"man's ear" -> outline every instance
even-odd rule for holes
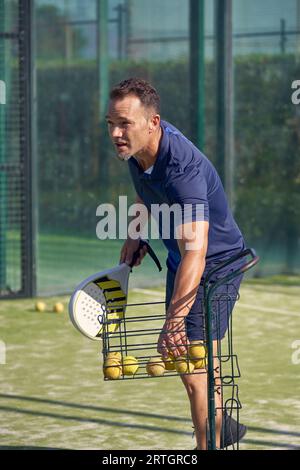
[[[150,133],[152,133],[157,130],[160,125],[160,115],[158,114],[156,114],[152,116],[150,120],[150,124],[149,127]]]

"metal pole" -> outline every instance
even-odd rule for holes
[[[115,7],[115,11],[117,12],[117,25],[118,45],[118,60],[122,60],[124,56],[124,25],[125,27],[124,20],[125,10],[123,5],[121,4],[120,4]]]
[[[299,62],[300,60],[300,0],[296,0],[296,27],[297,31],[296,42],[296,61]]]
[[[207,383],[208,411],[208,422],[209,426],[208,431],[208,450],[216,450],[216,424],[215,420],[216,416],[215,401],[215,390],[214,367],[214,354],[213,350],[212,327],[212,308],[211,304],[212,298],[212,292],[214,291],[205,285],[204,290],[204,296],[206,319],[206,335],[207,355],[208,353],[207,361],[208,359],[207,368],[208,372]]]
[[[109,90],[109,68],[108,45],[108,0],[98,0],[97,6],[98,6],[97,14],[98,28],[98,65],[99,87],[99,122],[101,123],[103,120],[105,115]]]
[[[37,210],[34,189],[36,184],[35,177],[35,171],[32,156],[32,80],[33,58],[31,46],[32,46],[32,32],[33,4],[32,0],[20,0],[19,5],[19,73],[20,95],[20,162],[24,169],[22,185],[24,194],[24,200],[22,204],[22,209],[24,216],[24,220],[21,224],[21,232],[22,244],[21,248],[22,256],[22,291],[27,298],[36,295],[36,259],[35,255],[36,225],[35,217]]]
[[[204,29],[205,25],[204,16],[204,0],[190,0],[190,99],[191,133],[191,138],[194,143],[199,149],[203,150],[205,142],[205,48]]]
[[[30,0],[31,4],[29,22],[31,32],[30,36],[30,40],[28,44],[29,48],[29,61],[28,66],[30,75],[29,92],[28,111],[30,114],[30,127],[28,131],[30,134],[30,145],[28,148],[30,151],[30,164],[29,168],[31,173],[31,256],[31,296],[37,296],[38,292],[37,254],[38,232],[38,218],[39,210],[38,203],[39,199],[38,194],[38,164],[37,141],[37,90],[36,67],[36,32],[37,32],[34,0]]]
[[[285,19],[281,19],[280,22],[280,48],[281,54],[285,54],[286,50],[286,40],[287,42],[286,33],[286,21]]]
[[[131,22],[132,4],[132,0],[125,0],[124,8],[125,10],[125,22],[124,47],[125,58],[127,59],[130,55],[130,49],[129,45],[131,36]]]
[[[4,36],[0,37],[0,69],[1,91],[0,114],[0,292],[5,289],[6,285],[6,214],[7,210],[6,203],[7,205],[6,190],[6,174],[4,166],[6,162],[6,151],[5,147],[6,133],[6,120],[5,109],[7,105],[8,86],[7,79],[7,72],[5,42],[6,40]],[[5,18],[6,13],[4,0],[0,0],[0,33],[4,33],[6,25]]]
[[[225,62],[224,44],[225,34],[225,26],[224,22],[225,0],[215,0],[215,19],[216,25],[215,29],[216,33],[216,51],[215,49],[216,57],[216,127],[217,125],[216,134],[216,164],[219,175],[224,185],[225,175],[225,115],[224,111],[225,107],[225,86],[224,88]]]
[[[116,18],[117,32],[117,57],[119,61],[121,58],[122,53],[121,32],[121,18],[120,9],[121,5],[119,4],[113,9],[115,10],[117,14]]]
[[[216,118],[217,124],[217,129],[216,133],[217,143],[217,153],[216,157],[217,165],[217,169],[224,185],[230,205],[234,210],[234,186],[233,182],[235,161],[234,160],[234,147],[233,98],[233,63],[232,40],[232,0],[216,0],[216,88],[217,104],[216,102],[217,114]]]
[[[100,167],[99,181],[101,189],[101,196],[103,200],[107,200],[108,188],[109,169],[108,160],[108,142],[107,127],[105,121],[105,117],[107,110],[109,91],[109,65],[108,42],[108,0],[98,0],[97,5],[97,22],[98,26],[97,30],[98,40],[98,51],[97,55],[98,65],[98,91],[99,89],[98,123],[99,127],[98,136],[100,144],[99,147],[99,169]]]
[[[225,137],[225,188],[231,208],[234,212],[235,207],[234,182],[235,159],[234,144],[234,84],[233,61],[233,48],[232,35],[233,31],[232,20],[232,0],[227,0],[227,7],[225,13],[225,25],[226,47],[225,80],[225,130],[226,128]]]

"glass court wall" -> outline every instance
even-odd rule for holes
[[[37,293],[42,294],[68,292],[86,275],[116,265],[123,240],[98,240],[96,236],[96,208],[101,203],[113,203],[117,208],[119,195],[128,195],[129,203],[133,201],[134,193],[126,165],[116,159],[108,139],[104,118],[109,89],[112,85],[129,76],[140,76],[152,81],[162,97],[162,117],[173,123],[198,145],[220,170],[219,134],[217,128],[218,105],[217,79],[220,75],[220,64],[216,60],[218,22],[216,1],[178,0],[35,0],[32,21],[33,40],[32,49],[36,80],[36,124],[33,128],[33,157],[37,162],[36,195],[35,200],[38,226],[36,251],[37,269]],[[248,245],[256,248],[261,258],[258,274],[283,273],[300,273],[299,254],[299,107],[291,104],[291,82],[300,78],[299,63],[299,1],[287,0],[288,7],[282,8],[282,1],[254,0],[232,0],[233,77],[231,172],[232,186],[231,203]],[[163,282],[165,273],[159,277],[151,261],[146,260],[132,275],[131,287]],[[160,242],[153,242],[163,264],[166,254]]]
[[[236,216],[247,237],[248,244],[255,246],[262,259],[256,274],[299,273],[300,267],[299,241],[300,233],[300,106],[292,103],[292,82],[300,78],[300,2],[296,0],[266,0],[258,2],[247,0],[240,1],[234,0],[233,5],[234,104],[234,128]]]
[[[35,2],[37,83],[38,93],[38,121],[37,132],[39,171],[39,214],[38,287],[40,292],[68,290],[74,280],[96,270],[108,267],[117,262],[121,240],[99,241],[95,235],[97,205],[105,201],[117,205],[119,195],[128,195],[131,202],[134,196],[126,166],[115,159],[109,143],[103,118],[109,86],[129,76],[141,76],[152,81],[162,96],[162,116],[177,126],[190,138],[194,138],[191,104],[193,95],[191,71],[191,1],[170,0],[147,2],[142,0],[78,1],[40,1]],[[233,29],[232,33],[234,64],[234,107],[233,136],[234,140],[233,193],[232,201],[236,217],[249,245],[256,247],[262,259],[260,266],[261,274],[288,272],[292,273],[300,270],[297,255],[299,234],[297,209],[298,187],[292,177],[298,170],[296,131],[297,108],[290,103],[290,83],[297,78],[297,1],[289,0],[289,8],[282,8],[282,2],[246,2],[233,1]],[[216,119],[215,9],[212,1],[206,1],[204,29],[205,87],[200,108],[204,115],[201,145],[208,157],[218,166]],[[132,282],[158,280],[150,264],[146,262]],[[166,255],[160,245],[155,243],[162,258]]]
[[[57,1],[35,0],[37,96],[38,115],[36,132],[38,163],[38,189],[39,237],[37,257],[38,261],[38,293],[66,292],[85,276],[112,266],[118,263],[122,240],[98,240],[96,236],[96,208],[101,203],[112,203],[118,208],[119,195],[128,195],[128,206],[135,198],[126,163],[117,161],[110,145],[104,120],[109,87],[130,76],[139,76],[149,80],[156,86],[162,97],[162,115],[190,137],[191,131],[191,121],[189,117],[190,98],[189,39],[189,0],[169,0],[148,2],[139,0],[81,1],[77,0]],[[152,262],[146,258],[142,266],[132,272],[131,286],[164,282],[165,270],[159,276]],[[167,256],[160,241],[154,241],[153,246],[158,252],[163,265]]]

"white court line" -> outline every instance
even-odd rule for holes
[[[265,307],[258,306],[247,304],[242,303],[238,302],[236,305],[241,307],[244,308],[260,311],[268,313],[275,313],[283,315],[299,317],[300,319],[300,313],[292,312],[291,311],[278,309]]]
[[[280,309],[271,308],[246,304],[238,302],[236,305],[245,308],[258,311],[269,313],[275,313],[283,315],[299,317],[300,319],[300,313],[298,313],[286,310]],[[134,292],[141,293],[148,295],[155,296],[157,297],[158,293],[157,291],[156,291],[137,288],[130,289]]]
[[[160,294],[156,291],[143,289],[137,288],[132,288],[134,289],[129,289],[133,292],[141,293],[144,294],[154,296],[158,298],[162,298],[157,296]],[[164,298],[161,300],[164,301]]]

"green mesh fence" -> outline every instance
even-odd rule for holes
[[[23,215],[22,202],[24,194],[22,165],[20,148],[21,144],[20,119],[20,88],[19,75],[18,6],[16,2],[0,1],[0,79],[2,83],[2,97],[0,107],[0,295],[5,296],[22,292],[22,219]]]

